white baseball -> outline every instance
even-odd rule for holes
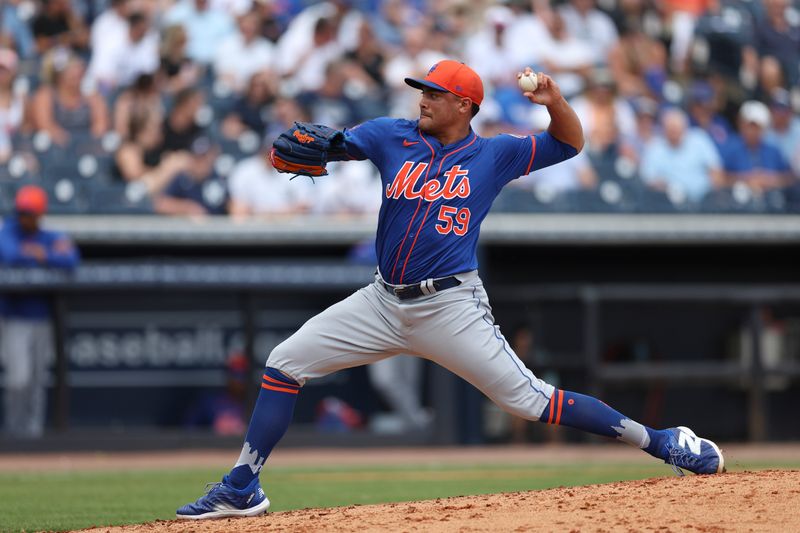
[[[532,73],[528,74],[524,74],[518,79],[518,83],[523,92],[533,92],[537,89],[538,85],[538,78],[536,73]]]

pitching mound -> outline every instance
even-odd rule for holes
[[[783,471],[769,470],[726,474],[715,476],[688,476],[536,491],[450,498],[416,502],[306,510],[274,513],[255,518],[193,522],[181,521],[164,521],[132,526],[96,529],[92,531],[128,533],[155,532],[201,532],[312,531],[423,531],[428,532],[473,531],[635,531],[652,530],[661,532],[693,530],[707,532],[750,531],[800,531],[800,470]]]

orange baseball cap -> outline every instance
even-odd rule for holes
[[[425,87],[441,91],[450,92],[460,97],[469,98],[475,105],[480,105],[483,99],[484,93],[482,81],[478,74],[464,63],[452,60],[442,60],[431,67],[424,79],[405,78],[405,83],[419,90]]]
[[[32,185],[22,187],[17,193],[15,200],[15,209],[19,212],[31,213],[37,215],[43,215],[47,210],[48,201],[47,194],[42,188]]]

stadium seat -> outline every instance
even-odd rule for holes
[[[78,180],[67,178],[62,178],[54,181],[45,182],[44,187],[48,194],[49,201],[48,208],[48,212],[52,214],[80,214],[88,212],[88,204],[85,192],[85,186]]]
[[[16,187],[11,183],[0,182],[0,215],[5,216],[13,211]]]
[[[640,213],[651,213],[666,214],[679,212],[675,205],[670,199],[668,195],[664,192],[653,189],[643,184],[635,192],[636,211]]]
[[[36,170],[30,167],[35,163],[28,158],[21,155],[14,155],[6,162],[0,165],[0,186],[4,186],[7,184],[14,184],[22,182],[28,182],[37,181],[38,176]]]
[[[739,214],[764,212],[764,203],[761,199],[756,197],[748,187],[742,184],[737,184],[732,187],[720,190],[713,191],[704,197],[701,202],[701,208],[703,212],[712,213],[739,213]]]
[[[232,108],[236,101],[236,95],[223,83],[218,82],[213,82],[206,92],[206,100],[213,110],[219,122],[224,118],[224,117]]]
[[[795,185],[784,190],[782,193],[785,202],[783,212],[785,213],[800,214],[800,185]]]
[[[601,213],[610,213],[620,211],[619,204],[623,195],[618,185],[608,185],[614,182],[609,181],[601,184],[602,189],[592,190],[576,190],[563,193],[562,200],[566,206],[566,210],[570,212]]]
[[[90,212],[98,214],[153,214],[152,203],[143,184],[133,183],[129,184],[117,182],[113,183],[92,182],[88,188]]]
[[[772,190],[764,192],[763,201],[763,209],[766,213],[779,214],[786,213],[790,207],[786,191],[780,190]]]
[[[553,204],[554,197],[547,197],[540,194],[538,197],[534,192],[524,189],[512,187],[507,187],[501,191],[494,203],[492,209],[493,212],[502,213],[534,213],[553,212],[558,210]]]
[[[223,136],[220,131],[215,131],[213,135],[216,141],[219,145],[222,153],[230,155],[237,161],[244,159],[253,155],[261,148],[261,138],[253,131],[247,130],[236,139],[231,139]]]
[[[105,153],[103,146],[102,140],[94,137],[88,132],[71,132],[70,141],[68,147],[69,152],[73,155],[73,157],[81,155],[100,155]]]

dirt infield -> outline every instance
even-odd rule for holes
[[[188,532],[200,533],[277,531],[288,532],[409,531],[446,532],[509,531],[519,532],[530,531],[588,532],[637,531],[677,532],[682,531],[722,532],[737,531],[800,531],[800,470],[767,471],[730,473],[716,476],[695,476],[664,478],[549,490],[450,498],[416,502],[280,512],[261,517],[197,522],[163,521],[131,526],[93,529],[84,531],[117,533]]]

